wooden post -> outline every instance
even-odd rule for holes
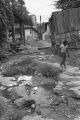
[[[6,40],[7,42],[9,38],[8,33],[8,29],[6,29]]]
[[[23,24],[23,35],[24,45],[25,47],[25,33],[24,22]]]
[[[13,22],[12,29],[12,42],[15,43],[15,26]]]
[[[20,24],[20,34],[21,44],[22,42],[22,37],[21,26],[21,21]]]

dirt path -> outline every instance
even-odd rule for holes
[[[79,120],[80,118],[80,72],[78,67],[73,67],[68,65],[66,69],[66,70],[62,71],[64,72],[60,74],[58,83],[56,87],[53,87],[53,80],[49,78],[45,78],[41,76],[35,76],[33,79],[33,83],[37,88],[36,93],[32,92],[30,96],[29,97],[33,99],[38,103],[36,104],[40,104],[41,114],[42,112],[41,116],[35,115],[24,116],[22,120],[26,120],[28,119],[32,120],[36,119],[43,120]],[[35,58],[41,62],[51,64],[56,67],[60,68],[59,62],[60,60],[61,59],[57,56],[46,54],[34,54],[28,56],[32,56],[34,58]],[[28,98],[28,94],[27,96],[24,85],[20,85],[19,87],[16,87],[17,94],[20,96],[24,96],[22,97],[26,99]],[[16,82],[11,80],[15,78],[5,77],[5,78],[1,76],[0,78],[0,82],[2,82],[3,80],[4,85],[12,85],[16,84]],[[20,54],[15,56],[14,56],[10,58],[9,62],[11,62],[11,63],[15,61],[20,60],[27,57],[28,55]],[[20,98],[16,100],[15,103],[21,105],[20,101],[22,100]],[[4,90],[6,88],[1,88],[3,86],[0,86],[0,88]],[[37,86],[37,84],[38,83],[41,85]],[[41,83],[43,84],[40,84]],[[47,83],[49,84],[46,84]]]

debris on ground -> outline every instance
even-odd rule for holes
[[[19,57],[19,58],[15,60],[15,57],[13,60],[6,63],[2,66],[1,67],[0,83],[0,99],[2,95],[4,100],[2,101],[6,100],[6,104],[2,103],[0,105],[5,104],[3,105],[8,106],[7,109],[9,111],[3,113],[0,117],[1,120],[11,120],[9,119],[25,120],[29,119],[34,120],[78,120],[80,119],[79,114],[80,116],[80,71],[78,67],[73,67],[69,65],[68,64],[66,69],[61,69],[60,64],[55,61],[54,55],[45,55],[45,52],[41,52],[40,56],[39,54],[31,56]],[[40,57],[41,59],[38,58]]]

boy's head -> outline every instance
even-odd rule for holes
[[[67,40],[64,40],[63,43],[65,47],[68,43]]]

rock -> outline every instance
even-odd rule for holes
[[[75,76],[80,75],[80,71],[78,67],[76,67],[68,66],[65,71],[64,73],[71,76]]]
[[[80,116],[78,116],[78,117],[73,120],[80,120]]]
[[[73,86],[78,86],[76,87],[80,86],[80,80],[76,81],[72,81],[65,84],[75,87]]]
[[[0,101],[4,101],[2,102],[7,103],[8,101],[8,99],[4,98],[6,97],[0,96]]]
[[[15,101],[17,99],[21,98],[20,94],[19,96],[15,88],[12,88],[10,92],[12,102],[13,101]]]
[[[18,95],[24,97],[22,98],[28,99],[29,98],[28,95],[27,90],[26,92],[25,86],[21,84],[22,85],[20,85],[16,87],[15,88]]]
[[[18,78],[18,82],[20,82],[30,85],[32,85],[32,76],[21,76]]]
[[[77,67],[68,66],[66,70],[68,72],[72,72],[72,73],[80,71],[79,70],[79,68]]]
[[[7,88],[3,86],[2,87],[1,85],[0,90],[5,90]]]
[[[0,76],[0,83],[5,86],[13,86],[17,84],[15,81],[11,81],[16,79],[13,77],[6,77]]]
[[[37,92],[38,88],[39,87],[34,87],[31,91],[35,94]]]
[[[59,90],[63,89],[63,85],[65,85],[61,82],[58,82],[58,83],[55,88],[52,89],[54,90],[61,91]]]
[[[71,90],[72,91],[79,96],[80,96],[80,86],[76,87],[73,87],[68,90]]]
[[[20,107],[24,106],[22,105],[27,101],[23,98],[20,98],[16,100],[13,102],[17,105],[16,106]]]
[[[43,52],[41,53],[39,54],[41,55],[45,55],[45,53]]]
[[[45,104],[43,103],[48,104],[50,101],[51,100],[46,98],[49,98],[50,93],[49,95],[50,92],[46,91],[43,87],[38,87],[37,91],[34,95],[34,91],[32,91],[30,97],[35,100],[37,104]]]
[[[42,116],[35,115],[37,116],[27,116],[23,117],[23,119],[21,120],[54,120],[52,119],[46,118],[42,118]]]
[[[62,82],[63,80],[63,84],[64,83],[71,81],[75,81],[75,79],[79,78],[75,76],[71,76],[64,74],[66,73],[61,73],[59,77]]]
[[[36,111],[37,115],[41,115],[41,111],[40,106],[36,106],[35,113]]]
[[[23,98],[20,98],[16,100],[14,103],[16,104],[17,107],[19,107],[19,108],[33,108],[33,106],[32,105],[35,105],[35,101],[34,100],[27,100]],[[35,107],[35,106],[34,107]]]

